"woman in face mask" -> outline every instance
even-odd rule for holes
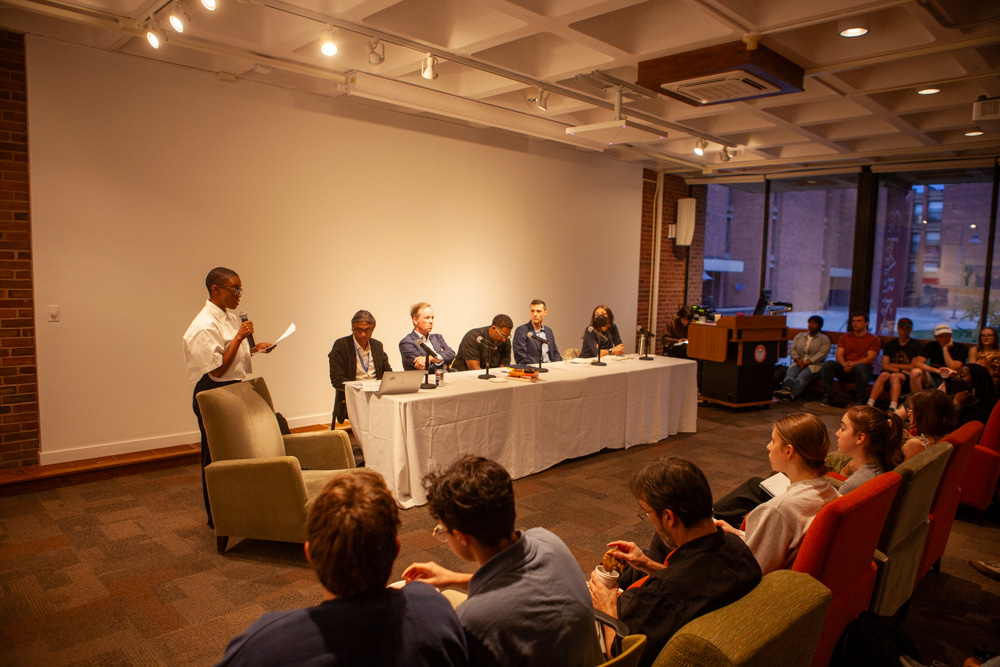
[[[614,323],[614,316],[610,308],[600,304],[594,309],[590,325],[583,335],[582,349],[580,354],[581,358],[598,357],[598,348],[603,350],[602,354],[624,355],[624,347],[617,327]]]

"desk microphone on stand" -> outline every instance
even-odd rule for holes
[[[542,367],[543,351],[542,346],[548,344],[547,339],[541,334],[529,331],[526,337],[535,339],[538,343],[539,357],[537,370],[539,373],[548,372],[549,369]]]
[[[589,326],[587,330],[595,335],[597,346],[598,355],[596,361],[591,362],[591,365],[600,366],[607,366],[606,362],[601,362],[601,354],[602,350],[601,343],[608,340],[607,337],[593,326]],[[599,316],[596,321],[599,322],[603,317],[606,324],[607,320],[604,316]]]
[[[484,346],[493,352],[498,348],[482,336],[477,336],[477,342],[480,346]],[[494,375],[490,374],[490,361],[491,355],[487,355],[486,372],[477,376],[480,379],[484,379],[488,380],[495,377]]]
[[[649,351],[650,345],[647,340],[651,341],[654,337],[654,334],[641,326],[637,326],[637,331],[642,336],[641,341],[644,354],[638,358],[641,360],[653,360],[653,357],[649,355]]]
[[[421,389],[436,389],[437,385],[429,381],[429,374],[431,372],[431,364],[429,360],[432,356],[436,357],[438,355],[431,345],[420,339],[418,342],[419,347],[425,352],[425,376],[424,381],[420,386]]]

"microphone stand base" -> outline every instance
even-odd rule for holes
[[[487,373],[479,375],[477,379],[484,379],[488,380],[497,377],[496,375],[490,374],[488,371]]]
[[[592,364],[590,365],[599,366],[607,366],[606,362],[598,361],[594,361],[590,363]]]
[[[437,387],[438,386],[432,383],[425,382],[420,385],[419,389],[436,389]]]
[[[643,356],[637,358],[640,360],[652,360],[655,358],[654,357],[647,355]]]
[[[542,373],[549,372],[549,369],[539,366],[537,369],[535,369],[538,373]]]

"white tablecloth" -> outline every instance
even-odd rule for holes
[[[652,361],[641,361],[634,357],[621,360],[609,359],[605,368],[562,361],[544,365],[551,372],[541,374],[542,381],[507,380],[504,371],[492,370],[503,381],[477,379],[482,370],[447,374],[444,386],[411,394],[378,396],[359,382],[344,383],[352,429],[362,448],[367,466],[383,475],[401,507],[407,508],[427,503],[421,480],[428,471],[448,464],[467,453],[485,456],[502,464],[515,479],[544,470],[561,461],[610,448],[620,448],[659,441],[675,433],[696,431],[697,401],[696,362],[656,356]]]

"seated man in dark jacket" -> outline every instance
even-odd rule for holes
[[[336,391],[331,429],[348,418],[344,391],[344,382],[369,379],[381,379],[384,373],[392,370],[381,342],[371,338],[376,324],[374,316],[368,310],[360,310],[351,318],[352,335],[336,340],[328,356],[331,382]]]
[[[694,464],[682,459],[670,457],[656,460],[635,474],[630,481],[630,491],[664,543],[677,545],[662,564],[651,559],[633,542],[616,541],[607,545],[615,548],[614,556],[649,575],[618,596],[616,588],[608,588],[593,573],[589,585],[594,607],[623,621],[631,633],[647,635],[647,645],[638,665],[650,666],[675,632],[693,619],[732,603],[750,592],[761,580],[761,570],[751,551],[738,536],[718,530],[712,520],[712,494],[705,476]],[[605,628],[606,642],[611,645],[615,633],[611,628]]]

